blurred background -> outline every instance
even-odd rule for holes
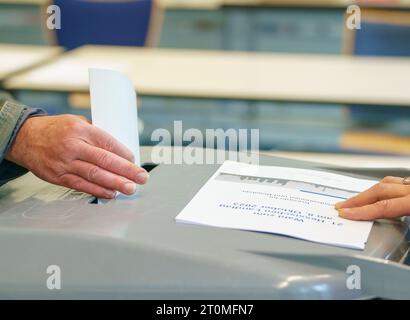
[[[106,1],[90,0],[0,0],[0,43],[6,48],[20,48],[11,44],[42,46],[59,46],[69,53],[86,44],[167,49],[179,49],[182,57],[186,57],[185,50],[200,50],[203,57],[215,51],[226,53],[227,61],[238,52],[260,54],[267,59],[297,57],[299,64],[310,63],[314,57],[320,66],[323,60],[323,76],[337,78],[337,86],[349,86],[348,73],[331,72],[332,61],[351,56],[340,64],[349,68],[354,68],[355,59],[381,57],[387,60],[373,60],[372,71],[381,80],[396,86],[395,71],[398,65],[408,66],[410,54],[410,1],[402,0],[381,1],[293,0],[163,0]],[[179,86],[178,92],[157,93],[153,90],[138,92],[139,115],[142,122],[141,143],[149,146],[152,131],[158,128],[166,128],[172,131],[174,121],[182,119],[184,128],[224,128],[260,128],[260,148],[267,152],[342,153],[395,155],[410,155],[410,74],[407,75],[407,92],[388,88],[387,92],[399,92],[392,96],[386,96],[382,102],[372,97],[381,90],[369,83],[360,102],[349,96],[349,90],[336,98],[322,98],[320,85],[307,99],[295,88],[288,88],[294,96],[286,97],[240,93],[224,95],[223,89],[214,94],[193,94]],[[27,105],[45,108],[51,114],[68,113],[81,114],[90,117],[89,98],[84,88],[76,88],[76,73],[72,70],[66,74],[73,86],[57,88],[48,82],[38,87],[22,83],[3,87]],[[357,3],[361,9],[361,30],[346,29],[347,7]],[[47,7],[54,4],[61,8],[61,29],[51,30],[47,28]],[[43,68],[59,59],[62,52],[37,64],[34,68]],[[32,68],[25,68],[2,79],[4,85],[12,77],[19,77]],[[279,70],[277,74],[263,75],[268,87],[270,77],[280,78],[287,70]],[[202,80],[211,83],[218,80],[218,74],[211,75],[207,73]],[[244,78],[256,75],[245,68],[239,75]],[[15,62],[12,54],[9,59],[0,61],[0,65]],[[174,70],[173,81],[178,84],[178,70]],[[254,55],[243,55],[243,59],[255,59]],[[112,58],[109,64],[123,63]],[[406,79],[405,75],[397,74],[398,79]],[[132,51],[127,51],[127,55],[133,55]]]

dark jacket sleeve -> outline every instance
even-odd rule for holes
[[[18,132],[25,120],[33,116],[44,115],[45,111],[41,109],[34,108],[30,108],[22,104],[15,101],[9,94],[0,91],[0,185],[25,173],[28,171],[24,168],[6,160],[5,157],[11,146]]]

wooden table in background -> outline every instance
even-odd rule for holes
[[[2,81],[8,77],[18,72],[37,66],[42,63],[46,62],[55,57],[62,52],[62,49],[58,47],[40,46],[22,45],[0,44],[0,81]]]
[[[128,76],[133,82],[138,93],[142,95],[266,101],[287,101],[325,103],[406,106],[410,106],[410,91],[408,85],[408,77],[410,73],[410,58],[355,57],[328,55],[274,54],[235,52],[160,49],[120,47],[86,46],[60,56],[52,62],[20,74],[5,82],[5,87],[14,90],[30,90],[72,92],[88,92],[88,67],[98,67],[119,70]]]

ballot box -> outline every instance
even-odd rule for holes
[[[410,269],[404,262],[410,246],[407,239],[408,225],[400,220],[381,220],[374,224],[364,251],[319,244],[278,235],[176,223],[174,219],[217,169],[219,165],[171,165],[161,164],[151,169],[149,183],[140,188],[137,196],[101,204],[96,204],[92,197],[48,184],[28,174],[0,187],[0,298],[54,299],[77,298],[198,299],[324,299],[410,298]],[[315,164],[280,158],[260,156],[260,164],[325,170]],[[149,149],[142,148],[142,161],[149,159]]]

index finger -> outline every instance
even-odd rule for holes
[[[357,207],[366,205],[374,203],[378,201],[388,199],[402,197],[410,194],[410,187],[402,184],[390,183],[378,183],[369,189],[343,202],[336,204],[336,209],[349,208]]]
[[[85,143],[79,145],[79,159],[93,164],[108,171],[127,178],[140,184],[144,184],[148,179],[148,174],[145,169],[137,166],[133,163],[115,154],[103,149]]]
[[[101,129],[91,124],[91,135],[90,137],[97,147],[98,147],[115,154],[133,163],[135,160],[134,154],[124,145],[108,133]]]
[[[339,210],[339,216],[346,219],[355,220],[367,220],[367,221],[385,218],[394,218],[401,217],[406,215],[410,215],[410,196],[406,196],[404,197],[379,201],[373,204],[355,208],[348,208]]]

